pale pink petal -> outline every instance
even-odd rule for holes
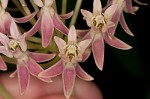
[[[29,31],[25,32],[26,37],[31,37],[32,36],[40,29],[41,25],[41,16],[39,16],[39,17],[35,24],[34,25]]]
[[[19,83],[20,91],[21,95],[23,95],[27,88],[29,83],[30,75],[28,70],[25,65],[26,64],[19,64],[18,62],[17,66],[17,70]]]
[[[52,81],[50,77],[48,78],[39,77],[37,78],[45,82],[49,83],[53,82]]]
[[[7,67],[4,61],[0,55],[0,70],[4,70],[3,71],[7,70]]]
[[[68,43],[72,42],[76,42],[77,36],[75,27],[72,25],[69,30],[68,37]]]
[[[1,0],[2,8],[5,9],[6,9],[6,8],[8,4],[8,0]]]
[[[118,6],[117,4],[114,4],[112,5],[106,9],[105,13],[104,11],[104,16],[107,17],[109,17],[111,19],[115,12]]]
[[[52,59],[57,55],[55,54],[50,54],[40,53],[32,52],[28,52],[29,56],[37,62],[44,62]]]
[[[86,10],[82,9],[81,8],[81,12],[83,16],[83,19],[85,19],[87,23],[87,24],[90,28],[92,26],[92,22],[91,19],[93,15],[92,13]]]
[[[36,5],[40,7],[43,7],[43,3],[42,0],[33,0]]]
[[[37,13],[37,11],[36,11],[31,14],[21,18],[12,18],[16,21],[15,22],[19,23],[23,23],[27,22],[33,18]]]
[[[0,32],[4,34],[8,33],[5,31],[5,30],[2,20],[0,20]]]
[[[0,32],[0,43],[4,45],[4,46],[7,45],[8,41],[9,43],[9,38],[4,34]]]
[[[92,45],[92,50],[95,62],[97,67],[101,70],[103,69],[104,57],[104,41],[100,34],[96,34],[95,36],[95,40],[94,38]]]
[[[11,38],[12,36],[15,40],[16,39],[20,36],[20,32],[19,32],[17,24],[12,20],[11,23],[10,28]]]
[[[51,16],[50,17],[49,13],[44,13],[42,16],[41,28],[42,36],[42,45],[43,47],[47,47],[49,44],[52,38],[54,30],[54,26]]]
[[[58,46],[59,52],[62,52],[64,48],[65,45],[66,47],[66,42],[62,39],[56,36],[54,36],[54,39],[57,46]]]
[[[125,20],[124,17],[123,13],[122,12],[120,19],[120,23],[125,32],[131,36],[135,36],[134,35],[130,30],[127,25]]]
[[[62,60],[59,61],[47,69],[41,72],[41,74],[40,72],[38,76],[41,77],[46,77],[44,78],[50,77],[54,77],[61,74],[63,70],[64,66],[63,65]]]
[[[67,64],[65,67],[65,68],[62,74],[63,85],[64,89],[64,93],[67,99],[69,99],[70,95],[71,96],[74,86],[76,75],[75,69],[73,64]]]
[[[96,14],[101,14],[102,10],[102,8],[101,1],[99,0],[94,0],[93,5],[93,13]]]
[[[40,65],[36,63],[36,61],[31,58],[29,58],[27,62],[27,65],[28,69],[32,75],[36,76],[37,77],[39,73],[43,71],[43,69]]]
[[[45,0],[45,4],[44,2],[45,6],[51,6],[53,4],[54,0]]]
[[[73,11],[70,12],[66,14],[60,15],[58,16],[62,19],[70,19],[68,18],[72,17],[73,13]]]
[[[87,49],[86,48],[90,46],[92,40],[91,39],[87,39],[85,40],[84,40],[78,43],[78,45],[81,49],[81,53],[85,53],[83,52]]]
[[[95,79],[88,74],[81,68],[79,64],[77,64],[75,68],[76,74],[78,77],[84,80],[89,81],[93,80]]]
[[[3,24],[5,28],[5,32],[8,34],[10,34],[10,28],[11,22],[13,19],[9,13],[8,12],[4,12],[6,13],[2,16],[5,17],[3,21],[4,21],[4,24]]]
[[[62,22],[57,14],[58,13],[54,13],[53,20],[54,25],[56,29],[63,33],[64,35],[68,35],[68,31],[70,31],[68,29],[63,22]]]
[[[82,62],[86,61],[88,59],[91,54],[91,47],[90,47],[86,49],[82,55]]]
[[[132,48],[131,46],[125,43],[119,39],[114,36],[112,37],[108,36],[110,35],[105,35],[105,38],[104,38],[107,43],[111,46],[117,48],[117,49],[128,50]]]
[[[82,30],[77,29],[76,32],[77,30],[77,36],[81,38],[82,38],[88,33],[90,29]]]
[[[18,38],[19,42],[19,44],[22,50],[25,51],[27,50],[27,46],[25,38],[25,34],[22,35]]]
[[[103,33],[107,32],[108,29],[115,26],[115,24],[113,22],[109,21],[108,20],[107,25],[104,25],[102,29],[102,31]]]

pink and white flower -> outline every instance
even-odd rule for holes
[[[100,0],[94,0],[93,5],[93,13],[92,13],[89,11],[82,9],[81,8],[81,12],[84,17],[83,17],[86,21],[88,26],[91,27],[91,28],[87,34],[82,38],[84,39],[91,38],[93,39],[92,44],[92,50],[96,65],[101,70],[103,69],[104,55],[104,41],[111,46],[115,47],[116,48],[124,50],[131,49],[132,47],[122,41],[114,36],[112,36],[108,33],[108,29],[115,26],[115,23],[111,20],[114,15],[115,12],[118,6],[117,4],[114,4],[110,6],[103,12]],[[84,54],[85,58],[87,59],[91,50],[88,50],[88,53]],[[85,60],[84,58],[83,60]]]
[[[42,77],[46,78],[47,77],[54,77],[58,75],[62,74],[63,84],[64,89],[64,93],[67,99],[69,99],[70,96],[73,90],[73,87],[75,82],[76,74],[79,78],[89,81],[94,79],[84,71],[80,66],[78,62],[81,62],[82,60],[82,55],[87,47],[88,47],[91,41],[91,39],[84,40],[78,43],[77,44],[76,31],[74,26],[71,26],[71,27],[68,34],[68,41],[67,43],[62,39],[56,36],[55,35],[54,39],[58,47],[59,51],[59,55],[61,59],[55,64],[51,67],[40,73],[39,76]]]

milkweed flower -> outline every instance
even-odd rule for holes
[[[39,0],[33,0],[36,5],[40,7],[41,7],[41,9],[38,16],[38,19],[35,25],[27,32],[26,33],[27,37],[30,36],[34,35],[41,27],[42,42],[42,46],[44,47],[47,47],[49,44],[52,38],[54,30],[54,27],[66,35],[67,35],[68,31],[68,29],[63,23],[60,19],[63,18],[65,19],[70,17],[72,14],[72,12],[71,12],[68,14],[60,16],[62,17],[58,16],[58,15],[54,10],[52,7],[52,5],[54,1],[55,0],[43,0],[45,1]]]
[[[14,21],[11,21],[10,28],[10,35],[8,36],[3,33],[0,32],[0,41],[2,45],[1,46],[0,52],[8,57],[13,58],[15,58],[17,61],[16,66],[17,64],[17,69],[11,76],[11,77],[16,73],[17,73],[19,82],[20,92],[22,94],[24,93],[28,86],[30,77],[30,74],[38,78],[43,81],[47,82],[51,82],[51,78],[48,78],[38,77],[38,74],[44,69],[36,62],[44,62],[50,60],[55,57],[55,54],[42,54],[34,53],[27,51],[27,47],[25,39],[25,34],[20,34],[20,33],[16,24]]]
[[[94,0],[93,5],[93,13],[92,13],[89,11],[82,9],[81,8],[81,12],[83,16],[83,17],[86,21],[88,26],[91,27],[91,28],[87,34],[82,38],[84,39],[91,38],[93,39],[92,42],[91,46],[95,62],[97,67],[101,70],[103,69],[104,53],[104,41],[111,46],[112,46],[119,49],[126,50],[132,48],[132,47],[122,41],[114,36],[110,36],[109,32],[108,34],[108,29],[115,26],[115,23],[111,20],[114,15],[115,12],[118,6],[117,4],[114,4],[110,6],[103,12],[102,13],[102,8],[100,0]],[[88,56],[90,55],[86,53]],[[90,53],[90,51],[87,52]]]
[[[55,64],[39,74],[40,77],[45,77],[43,78],[50,77],[54,77],[58,75],[62,74],[63,83],[64,93],[67,99],[69,99],[70,96],[73,90],[73,87],[75,82],[76,74],[79,78],[89,81],[94,79],[84,71],[80,66],[78,62],[81,62],[82,58],[82,55],[87,47],[88,47],[91,41],[91,39],[84,40],[77,43],[76,32],[75,27],[73,26],[71,26],[68,35],[68,41],[67,43],[62,39],[56,36],[55,35],[54,39],[58,47],[59,51],[59,55],[61,59]]]

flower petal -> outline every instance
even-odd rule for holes
[[[93,5],[93,14],[101,14],[102,10],[102,8],[101,1],[99,0],[94,0]]]
[[[47,47],[49,44],[52,38],[54,30],[54,25],[51,17],[49,13],[47,12],[43,14],[42,17],[41,27],[42,37],[42,45],[43,47]]]
[[[4,45],[5,47],[9,41],[9,38],[4,34],[0,32],[0,43]]]
[[[8,76],[11,78],[14,78],[17,74],[17,70],[16,70]]]
[[[119,39],[114,36],[112,37],[108,36],[110,35],[105,35],[105,38],[104,38],[107,43],[111,46],[117,48],[117,49],[128,50],[132,48],[131,46],[125,43]]]
[[[128,14],[129,13],[134,14],[134,12],[132,4],[132,0],[126,0],[126,4],[125,8]]]
[[[34,25],[29,31],[25,32],[26,37],[31,37],[32,36],[40,29],[41,25],[41,16],[39,16],[39,17],[35,24]]]
[[[43,3],[42,0],[33,0],[36,5],[40,7],[43,7]]]
[[[92,40],[91,39],[88,39],[84,40],[78,43],[78,45],[81,49],[81,53],[85,53],[84,52],[88,46],[90,46]]]
[[[51,6],[53,4],[54,0],[45,0],[45,4],[44,2],[45,6]]]
[[[82,55],[82,62],[86,61],[88,59],[91,54],[91,47],[90,47],[86,49]]]
[[[68,29],[60,19],[58,15],[56,14],[58,13],[54,13],[53,20],[54,25],[56,29],[63,33],[64,35],[68,35],[68,31],[70,31]]]
[[[76,42],[77,36],[75,27],[72,25],[69,30],[68,37],[68,43],[73,42],[77,43]]]
[[[79,30],[78,28],[77,32],[77,36],[81,38],[82,38],[88,33],[90,29],[83,30]]]
[[[7,67],[4,61],[0,55],[0,70],[4,70],[3,71],[7,70]]]
[[[5,9],[6,9],[6,8],[8,4],[8,0],[1,0],[2,8]]]
[[[86,10],[82,9],[81,8],[81,12],[83,16],[83,19],[85,19],[87,23],[87,24],[90,28],[92,26],[92,22],[91,19],[93,15],[92,13]]]
[[[41,72],[38,76],[41,77],[46,77],[44,78],[50,77],[54,77],[61,74],[63,70],[63,64],[61,60],[59,61],[52,66],[45,70]]]
[[[57,55],[55,54],[50,54],[40,53],[32,52],[28,52],[29,56],[37,62],[44,62],[52,59]]]
[[[31,14],[21,18],[12,18],[16,21],[15,22],[19,23],[23,23],[27,22],[33,18],[37,13],[37,11],[36,11]]]
[[[134,35],[130,30],[127,25],[125,20],[124,17],[123,13],[122,12],[120,19],[120,23],[125,32],[131,36],[135,36]],[[127,0],[127,1],[128,1],[129,0]]]
[[[96,34],[95,36],[95,40],[94,38],[92,45],[92,50],[95,62],[97,67],[101,70],[103,69],[104,57],[104,41],[100,34]]]
[[[18,78],[19,82],[20,90],[21,95],[24,94],[24,93],[26,90],[28,86],[29,82],[30,75],[28,70],[24,64],[19,64],[18,62],[17,67]]]
[[[22,50],[25,51],[27,50],[27,45],[25,39],[25,34],[21,35],[18,39],[19,39],[19,44]]]
[[[63,85],[64,89],[64,93],[67,99],[69,99],[70,95],[71,96],[74,86],[76,74],[74,67],[74,65],[70,63],[66,65],[64,70],[62,74]]]
[[[64,50],[64,46],[66,46],[66,42],[62,39],[56,36],[54,36],[54,40],[55,40],[57,47],[58,45],[59,52],[62,52]]]
[[[78,77],[84,80],[89,81],[94,80],[94,78],[92,77],[83,70],[79,64],[77,64],[75,68],[76,74]]]
[[[5,31],[8,35],[10,33],[10,29],[11,21],[13,20],[11,16],[8,12],[5,12],[4,16],[3,14],[4,20],[3,19],[4,23],[5,24],[3,24],[5,28]]]
[[[58,16],[62,19],[68,19],[73,15],[73,11],[70,12],[66,14],[60,15]]]
[[[7,56],[8,57],[12,58],[13,56],[14,55],[3,46],[0,46],[0,53],[1,53]]]

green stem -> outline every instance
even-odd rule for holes
[[[71,21],[69,25],[69,28],[72,24],[73,25],[76,23],[77,17],[79,13],[80,8],[82,3],[82,0],[77,0],[75,7],[73,16],[72,17]]]
[[[0,94],[3,98],[1,99],[12,99],[12,98],[8,92],[4,87],[0,85]],[[1,98],[1,97],[0,96],[0,98]]]
[[[30,0],[30,2],[35,11],[39,11],[39,7],[36,5],[35,4],[33,1],[34,0]]]
[[[62,7],[61,14],[66,14],[67,4],[67,0],[62,0]],[[63,23],[65,23],[65,20],[63,20]]]

